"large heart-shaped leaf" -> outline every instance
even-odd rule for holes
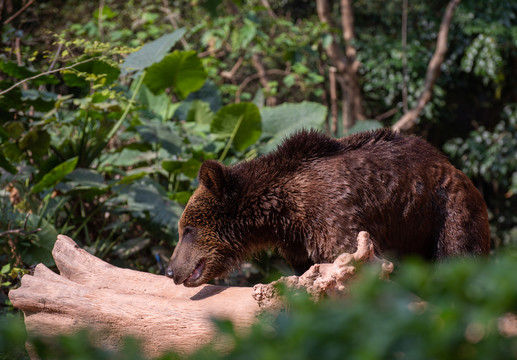
[[[234,146],[236,150],[243,151],[258,140],[262,132],[262,125],[260,113],[257,106],[251,103],[240,103],[238,104],[231,104],[224,107],[217,112],[211,124],[211,132],[219,138],[231,138]]]
[[[361,132],[374,130],[378,129],[383,128],[383,124],[378,121],[374,120],[362,120],[357,122],[356,123],[356,124],[349,129],[347,133],[347,135],[351,135],[352,134]]]
[[[262,139],[267,142],[260,150],[261,153],[266,153],[275,149],[286,137],[299,130],[304,129],[321,129],[327,116],[327,108],[320,104],[312,102],[304,102],[296,104],[285,104],[275,107],[267,107],[263,108],[261,113],[262,117],[263,128]]]
[[[188,94],[201,88],[206,80],[207,75],[202,64],[195,51],[176,51],[164,57],[161,61],[150,66],[147,71],[144,83],[154,94],[158,94],[168,88],[173,88],[175,92],[183,98],[187,97]]]

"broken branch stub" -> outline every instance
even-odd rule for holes
[[[306,290],[309,295],[316,301],[325,296],[334,297],[340,297],[345,296],[348,292],[350,281],[354,279],[356,274],[356,265],[361,263],[370,262],[375,262],[381,264],[380,277],[386,280],[392,272],[394,267],[392,263],[375,255],[374,247],[372,242],[368,233],[363,231],[358,234],[357,243],[358,243],[356,252],[352,254],[346,253],[341,254],[332,264],[315,264],[301,276],[295,276],[283,277],[278,280],[268,284],[258,284],[254,286],[252,295],[259,305],[262,310],[273,309],[278,309],[284,307],[284,302],[277,289],[277,284],[282,284],[289,289],[298,290]]]

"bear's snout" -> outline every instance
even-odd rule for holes
[[[174,271],[170,265],[168,266],[167,267],[165,271],[165,275],[170,278],[174,278]]]

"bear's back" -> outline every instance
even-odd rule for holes
[[[360,230],[368,231],[381,250],[393,250],[400,254],[413,253],[432,258],[467,252],[473,246],[473,253],[486,253],[488,241],[486,207],[480,194],[467,177],[453,166],[439,151],[422,139],[414,136],[406,136],[385,129],[356,134],[342,139],[334,139],[313,131],[302,131],[287,139],[275,152],[242,165],[238,172],[241,177],[245,177],[247,203],[254,203],[253,199],[262,199],[269,204],[267,213],[275,212],[290,219],[283,234],[287,237],[299,233],[297,237],[306,239],[305,245],[313,261],[329,261],[333,258],[332,254],[353,250],[355,237]],[[269,202],[283,205],[270,207]],[[460,223],[460,228],[453,230]]]

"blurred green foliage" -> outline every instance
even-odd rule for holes
[[[517,289],[512,275],[517,271],[517,254],[514,249],[488,259],[462,259],[443,263],[438,266],[409,259],[398,266],[392,281],[379,280],[377,268],[366,265],[358,272],[359,276],[350,288],[350,295],[344,299],[325,299],[315,304],[305,293],[288,294],[288,308],[278,314],[266,314],[245,334],[236,332],[231,322],[222,319],[214,320],[219,332],[234,346],[224,354],[209,345],[188,356],[180,356],[172,353],[163,355],[157,359],[312,359],[316,358],[335,359],[351,358],[362,359],[512,359],[517,357],[517,337],[509,335],[516,330],[515,324],[508,326],[504,321],[513,322],[510,313],[517,311]],[[116,352],[98,348],[91,343],[86,331],[75,335],[54,339],[50,344],[37,338],[31,340],[40,359],[142,359],[139,344],[130,339]],[[20,319],[0,322],[0,352],[13,359],[15,354],[23,354],[24,331]]]

